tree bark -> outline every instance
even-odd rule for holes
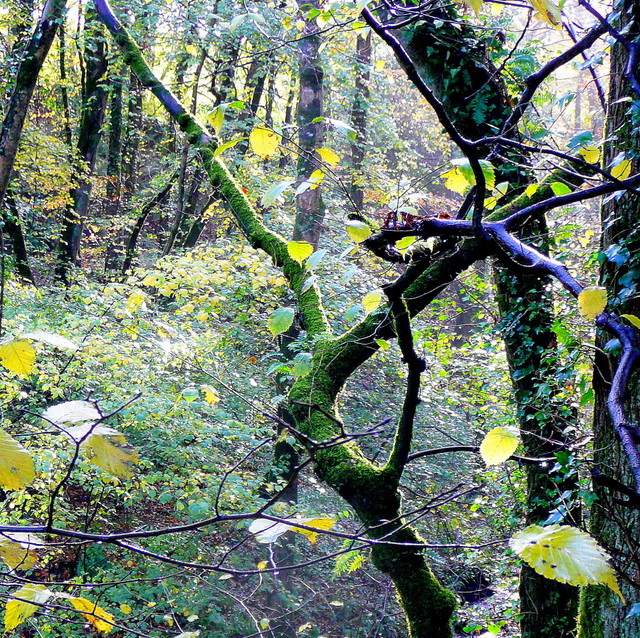
[[[617,354],[604,351],[610,336],[598,333],[594,370],[593,387],[595,395],[594,416],[594,490],[598,498],[592,506],[591,531],[610,553],[614,566],[624,577],[618,581],[627,601],[626,605],[611,591],[603,587],[590,586],[582,592],[579,638],[637,638],[640,634],[640,615],[628,617],[630,604],[637,602],[640,592],[640,511],[623,504],[624,496],[605,484],[602,477],[607,477],[626,485],[634,485],[627,461],[611,422],[606,404]],[[607,290],[610,308],[620,314],[640,315],[640,301],[636,293],[637,270],[640,265],[640,197],[627,193],[603,204],[601,211],[602,234],[601,250],[605,255],[613,248],[628,251],[629,258],[620,263],[607,259],[602,263],[600,281]],[[618,153],[625,152],[633,158],[640,146],[640,135],[637,118],[630,104],[639,97],[633,90],[625,76],[629,55],[625,44],[617,42],[612,46],[608,108],[605,139],[610,140],[605,149],[603,165],[607,166]],[[623,31],[628,42],[635,42],[640,32],[640,3],[636,0],[624,0],[615,7],[621,12],[616,29]],[[626,393],[626,412],[631,423],[640,423],[640,380],[637,373]],[[633,162],[633,172],[637,171],[640,164],[636,158]]]
[[[318,167],[315,151],[322,146],[324,139],[324,123],[317,119],[323,117],[324,86],[324,74],[321,63],[319,51],[322,41],[318,34],[315,20],[306,21],[300,40],[298,60],[299,70],[299,95],[297,111],[297,118],[299,129],[299,157],[297,165],[297,185],[304,183]],[[316,248],[321,234],[325,211],[321,187],[317,184],[296,196],[297,212],[292,237],[293,241],[306,241]],[[305,6],[318,8],[318,1],[314,0]]]
[[[91,183],[90,179],[94,169],[101,136],[107,101],[107,92],[103,79],[107,69],[106,45],[100,23],[97,19],[94,9],[89,4],[85,19],[85,41],[84,56],[86,77],[82,108],[81,121],[77,145],[77,157],[81,160],[83,165],[78,167],[78,186],[71,191],[72,202],[67,208],[63,222],[63,226],[58,246],[58,253],[56,269],[56,278],[68,284],[70,270],[78,264],[83,226],[89,206],[91,190]]]
[[[351,145],[351,172],[350,195],[353,204],[357,212],[362,212],[364,208],[364,178],[362,172],[366,150],[367,132],[367,118],[369,94],[369,83],[372,47],[371,42],[371,30],[366,36],[358,35],[356,43],[356,54],[355,58],[356,72],[354,94],[351,112],[351,125],[358,135]]]

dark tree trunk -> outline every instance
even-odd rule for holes
[[[155,207],[163,203],[170,191],[178,174],[174,173],[163,188],[147,202],[141,208],[135,224],[125,247],[125,256],[121,273],[125,274],[130,269],[134,259],[138,240],[145,222],[149,215]]]
[[[625,578],[619,580],[620,587],[627,600],[626,605],[611,591],[603,587],[590,586],[582,592],[579,638],[637,638],[640,634],[640,615],[628,616],[632,604],[637,602],[640,596],[640,513],[637,509],[622,505],[625,497],[603,484],[607,477],[631,487],[635,484],[609,416],[606,403],[617,354],[604,352],[604,347],[611,337],[600,333],[597,338],[593,386],[595,394],[594,419],[594,489],[598,497],[592,507],[591,531],[610,553],[614,565]],[[637,295],[635,274],[640,266],[640,197],[627,193],[605,203],[601,210],[602,235],[601,248],[603,252],[614,245],[629,252],[629,259],[619,264],[606,260],[601,267],[601,284],[607,288],[609,307],[619,313],[640,316],[640,300]],[[626,48],[619,42],[612,47],[606,138],[609,142],[606,147],[603,165],[607,166],[618,153],[626,152],[630,158],[635,156],[640,145],[640,124],[631,101],[640,99],[625,77],[628,55]],[[630,42],[638,37],[640,22],[640,1],[625,0],[616,6],[620,13],[618,28],[623,31]],[[625,409],[631,423],[640,423],[640,380],[636,374],[631,387],[627,388]],[[633,173],[637,172],[640,165],[636,158],[633,163]]]
[[[358,35],[356,45],[356,71],[354,95],[351,111],[351,125],[357,133],[357,137],[351,145],[351,173],[350,196],[356,211],[362,212],[364,207],[364,177],[362,173],[366,149],[367,133],[367,118],[369,94],[369,83],[372,47],[371,46],[371,30],[364,36]]]
[[[71,191],[72,203],[67,209],[58,248],[58,262],[56,266],[56,277],[63,282],[68,282],[71,268],[78,264],[83,226],[89,206],[91,187],[90,179],[94,169],[107,103],[107,92],[103,79],[107,69],[106,45],[100,24],[93,7],[88,5],[85,21],[85,41],[84,56],[86,80],[83,98],[81,120],[77,146],[77,154],[84,166],[78,168],[78,186]]]
[[[15,270],[17,275],[23,282],[35,285],[35,280],[29,262],[28,252],[22,228],[18,207],[10,189],[6,194],[5,199],[5,203],[8,209],[3,211],[3,215],[4,231],[11,241],[12,250],[15,260]]]

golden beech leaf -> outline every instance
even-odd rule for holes
[[[340,158],[335,152],[330,149],[326,148],[315,149],[325,163],[332,167],[338,164],[340,160]]]
[[[29,534],[6,534],[0,535],[0,558],[11,570],[16,569],[27,570],[33,568],[37,560],[37,555],[30,549],[34,546],[40,544],[36,539]]]
[[[330,530],[335,524],[335,520],[330,518],[305,518],[301,519],[296,519],[292,522],[298,522],[308,526],[324,530]],[[315,545],[317,541],[318,532],[313,531],[292,526],[291,531],[301,534],[308,538],[312,545]]]
[[[609,563],[607,554],[590,535],[574,527],[563,525],[552,525],[544,527],[531,525],[512,537],[509,543],[512,550],[540,575],[561,582],[579,586],[594,584],[606,585],[625,601],[618,585],[614,570]]]
[[[23,488],[29,485],[33,480],[35,476],[35,471],[34,462],[32,458],[25,448],[17,441],[4,431],[0,430],[0,485],[4,488],[14,490]]]
[[[257,564],[257,568],[261,571],[266,569],[268,566],[268,562],[266,561],[262,561]]]
[[[83,617],[93,626],[98,630],[106,634],[110,632],[114,628],[113,621],[113,616],[92,602],[84,598],[78,597],[76,598],[70,598],[69,601],[75,609],[81,612]]]
[[[309,257],[313,254],[314,250],[313,246],[307,242],[290,241],[287,245],[287,249],[289,256],[301,265]]]
[[[440,176],[445,179],[445,186],[456,193],[464,194],[471,184],[459,167],[453,167]]]
[[[86,439],[82,445],[82,449],[90,454],[90,462],[100,468],[112,475],[126,478],[132,476],[132,471],[131,466],[139,462],[138,454],[134,448],[127,443],[125,437],[120,435],[102,435],[95,432]]]
[[[217,404],[221,400],[215,388],[210,385],[200,385],[200,389],[204,392],[205,400],[208,404],[213,405]]]
[[[7,632],[12,630],[19,625],[36,612],[38,608],[46,603],[53,593],[43,585],[39,585],[29,584],[14,592],[6,605],[4,619],[5,631]]]
[[[530,3],[537,12],[536,16],[537,18],[555,28],[561,28],[561,13],[559,7],[554,3],[549,0],[529,0]]]
[[[32,370],[36,355],[35,350],[31,344],[27,341],[21,340],[13,340],[0,346],[0,363],[8,370],[22,376],[28,376]]]
[[[505,461],[514,453],[520,442],[518,430],[512,427],[496,427],[487,433],[482,442],[480,448],[480,453],[487,466],[496,465]]]
[[[256,127],[251,133],[249,137],[250,146],[252,151],[261,158],[265,159],[274,154],[280,143],[280,136],[272,130],[261,127]]]
[[[463,0],[464,4],[468,6],[469,8],[473,10],[476,16],[479,16],[481,10],[483,5],[483,0]]]
[[[580,294],[578,298],[578,304],[580,313],[586,318],[591,320],[604,311],[607,301],[607,293],[605,289],[601,287],[586,287]]]
[[[632,166],[630,160],[623,160],[618,164],[610,169],[610,172],[613,177],[622,180],[627,179],[630,175]]]
[[[593,146],[586,146],[579,149],[578,153],[585,161],[589,163],[594,164],[598,163],[601,154],[599,149]]]

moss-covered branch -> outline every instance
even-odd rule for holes
[[[305,270],[288,255],[287,241],[280,235],[267,228],[246,196],[221,159],[215,156],[217,145],[215,138],[207,130],[180,102],[178,98],[157,78],[147,63],[139,48],[125,27],[118,21],[107,0],[94,0],[100,18],[112,35],[123,53],[126,62],[144,87],[152,91],[173,119],[186,134],[189,141],[199,152],[211,184],[224,200],[246,238],[253,247],[261,249],[270,256],[275,265],[281,268],[289,286],[296,296],[306,329],[311,336],[329,332],[330,328],[323,309],[319,289],[314,285],[302,292],[307,276]]]

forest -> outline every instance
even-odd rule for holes
[[[2,0],[0,9],[0,612],[6,637],[277,638],[640,638],[640,147],[640,4],[634,0],[477,0],[283,1],[221,0]]]

